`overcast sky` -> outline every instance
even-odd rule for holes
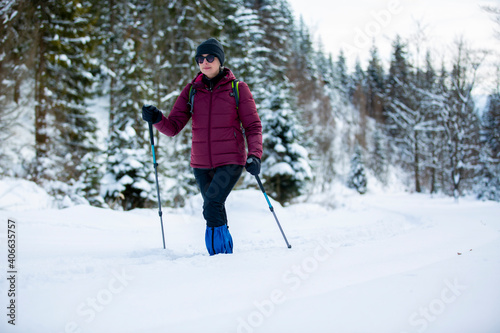
[[[492,49],[496,54],[489,57],[482,69],[490,73],[492,64],[500,62],[500,40],[494,37],[495,29],[500,29],[492,20],[492,16],[481,9],[481,5],[500,6],[500,0],[353,0],[288,0],[291,5],[296,16],[302,16],[316,38],[321,38],[325,51],[332,53],[335,59],[341,48],[346,54],[351,67],[354,63],[357,56],[365,68],[373,38],[382,58],[388,61],[391,51],[391,44],[396,34],[400,34],[404,39],[413,38],[418,30],[418,23],[423,26],[426,39],[421,42],[423,55],[430,48],[437,62],[441,63],[441,59],[451,59],[453,54],[453,41],[461,35],[472,48]],[[415,49],[411,49],[412,54],[416,54]]]

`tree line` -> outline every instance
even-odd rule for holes
[[[364,193],[366,189],[366,173],[384,185],[396,173],[403,175],[408,188],[417,192],[438,193],[459,197],[471,193],[485,199],[500,200],[499,167],[500,89],[492,90],[484,113],[478,113],[472,93],[477,83],[477,70],[487,55],[467,49],[465,41],[458,41],[451,65],[434,68],[432,54],[428,53],[424,65],[413,64],[406,40],[395,37],[389,69],[385,70],[375,44],[366,69],[358,63],[354,71],[349,71],[342,51],[336,58],[315,46],[307,26],[294,18],[286,0],[209,0],[195,3],[184,0],[108,0],[63,0],[55,1],[1,0],[0,5],[0,108],[1,174],[30,179],[40,184],[62,203],[66,200],[123,209],[152,206],[156,199],[147,127],[140,117],[140,108],[145,101],[156,105],[167,114],[183,88],[198,71],[193,59],[196,46],[209,37],[217,37],[224,45],[228,67],[251,88],[262,121],[264,138],[263,177],[268,193],[283,204],[302,196],[331,191],[335,182],[341,182]],[[171,207],[181,206],[197,190],[189,165],[191,129],[189,124],[175,139],[156,136],[162,196]],[[90,107],[97,99],[106,100],[105,135]],[[18,144],[20,132],[30,135],[29,148]],[[244,176],[238,187],[254,186],[250,178]]]

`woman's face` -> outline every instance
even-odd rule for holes
[[[203,63],[199,64],[200,71],[207,77],[211,79],[218,75],[221,65],[219,60],[216,56],[211,64],[206,60],[208,59],[204,59]],[[203,54],[204,57],[208,56],[208,54]]]

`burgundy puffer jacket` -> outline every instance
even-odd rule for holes
[[[243,82],[239,82],[239,108],[236,110],[236,103],[231,84],[235,77],[228,68],[224,69],[225,75],[210,91],[202,81],[203,74],[199,73],[195,79],[185,87],[176,101],[171,112],[168,117],[162,117],[161,121],[154,125],[160,132],[168,136],[174,136],[182,130],[192,116],[192,135],[191,168],[212,168],[230,164],[245,165],[247,158],[242,128],[243,127],[248,146],[248,154],[262,158],[262,128],[253,97],[247,85]],[[190,86],[196,89],[193,112],[188,104]]]

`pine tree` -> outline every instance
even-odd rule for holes
[[[368,98],[367,83],[367,78],[366,74],[361,65],[358,59],[356,60],[354,72],[352,76],[353,84],[353,89],[350,95],[352,103],[359,111],[361,115],[368,116],[368,104],[369,106]]]
[[[36,27],[32,23],[34,11],[31,1],[27,0],[4,0],[0,2],[0,18],[2,22],[0,29],[0,96],[3,106],[0,110],[1,113],[8,113],[5,109],[7,103],[11,102],[19,104],[21,95],[21,84],[31,75],[30,70],[33,66],[33,41],[36,31]],[[7,119],[1,122],[0,126],[5,126]],[[7,129],[2,127],[2,133]]]
[[[348,180],[348,187],[354,189],[361,194],[365,194],[367,191],[367,181],[364,164],[362,156],[362,151],[360,146],[356,145],[351,161],[351,168]]]
[[[481,167],[479,174],[479,185],[476,190],[480,199],[500,201],[500,115],[500,92],[490,94],[483,118],[482,141],[483,142],[480,159]]]
[[[22,1],[4,0],[0,2],[0,19],[2,23],[0,27],[0,147],[0,174],[8,174],[12,176],[17,172],[12,169],[12,164],[23,165],[30,164],[23,159],[18,147],[11,141],[18,142],[19,140],[13,138],[15,128],[21,126],[22,113],[28,108],[27,96],[22,96],[21,85],[26,82],[32,72],[32,41],[35,33],[34,28],[30,21],[33,16],[33,9],[29,0]]]
[[[289,57],[289,61],[287,65],[286,72],[287,77],[293,85],[293,89],[294,93],[297,98],[297,107],[304,111],[304,117],[311,121],[311,115],[321,111],[311,106],[313,102],[321,97],[322,91],[320,87],[324,84],[318,80],[325,80],[325,76],[319,71],[315,62],[316,55],[312,43],[309,30],[301,17],[298,27],[295,27],[293,32],[290,36],[290,40],[293,56]]]
[[[385,88],[384,73],[378,53],[378,50],[374,44],[370,50],[371,56],[369,62],[368,67],[366,71],[368,91],[368,112],[369,116],[375,119],[380,122],[384,121],[383,120],[383,111],[384,107],[383,103],[383,99]]]
[[[244,59],[245,58],[249,40],[252,22],[258,23],[258,21],[252,10],[246,8],[243,0],[217,0],[216,3],[216,8],[214,16],[220,23],[220,29],[214,35],[218,36],[220,42],[223,44],[226,58],[224,66],[232,70],[236,77],[244,81],[242,74],[239,70],[246,70],[247,66],[243,65]]]
[[[371,153],[371,157],[366,165],[375,173],[375,177],[383,184],[387,184],[387,170],[388,166],[387,149],[387,140],[384,134],[383,129],[378,124],[373,134],[373,150]]]
[[[91,56],[92,50],[95,46],[92,37],[94,22],[90,13],[92,8],[87,1],[47,1],[38,3],[35,7],[33,21],[38,27],[35,43],[35,115],[36,161],[33,179],[42,184],[53,194],[60,199],[89,190],[88,182],[98,177],[95,166],[100,162],[94,158],[98,151],[96,144],[96,121],[89,115],[85,99],[91,96],[91,87],[94,82],[94,74],[96,70],[95,61]]]
[[[500,92],[496,92],[489,95],[488,100],[487,106],[484,115],[484,129],[485,141],[491,150],[492,154],[491,158],[497,163],[500,163]]]
[[[266,187],[270,195],[283,204],[302,194],[306,183],[312,176],[309,164],[308,152],[299,142],[304,131],[299,124],[294,112],[290,107],[288,101],[287,90],[276,87],[271,87],[272,96],[269,102],[269,106],[263,110],[262,121],[263,125],[264,151],[267,153],[266,158],[263,162],[264,178],[266,181]]]
[[[258,44],[263,40],[264,32],[261,26],[258,10],[254,8],[254,5],[244,0],[232,0],[229,10],[235,10],[234,14],[224,18],[224,28],[220,37],[225,47],[226,59],[226,67],[230,68],[238,79],[247,83],[254,96],[258,95],[255,91],[257,84],[260,80],[256,74],[257,70],[261,70],[261,63],[263,60]]]
[[[492,163],[490,152],[488,147],[481,152],[480,162],[481,166],[479,172],[477,185],[475,186],[475,190],[477,194],[477,198],[481,200],[487,200],[500,201],[500,179],[498,176],[500,172],[498,164]]]
[[[347,68],[346,59],[343,50],[340,50],[335,66],[334,75],[334,79],[338,86],[338,89],[342,94],[344,98],[348,98],[349,94],[353,89],[353,85],[350,79]]]
[[[307,152],[303,147],[303,130],[299,123],[299,117],[296,113],[296,102],[292,93],[292,86],[287,76],[287,61],[291,56],[290,52],[292,44],[293,20],[287,3],[282,0],[271,0],[266,2],[258,1],[251,2],[252,8],[258,13],[260,29],[264,34],[258,36],[254,43],[256,47],[251,56],[254,60],[252,81],[253,92],[263,127],[264,154],[263,159],[263,178],[269,193],[282,203],[289,201],[300,194],[310,176],[310,170]]]
[[[107,171],[104,181],[104,196],[109,205],[115,208],[117,203],[125,210],[146,206],[154,201],[154,181],[151,170],[151,155],[149,150],[147,126],[140,117],[140,108],[147,95],[147,88],[142,81],[148,81],[149,76],[145,65],[145,51],[144,47],[147,26],[142,25],[140,18],[147,14],[148,2],[139,0],[126,2],[117,0],[110,9],[110,16],[109,28],[113,38],[108,46],[113,79],[110,89],[110,113],[108,143]]]

